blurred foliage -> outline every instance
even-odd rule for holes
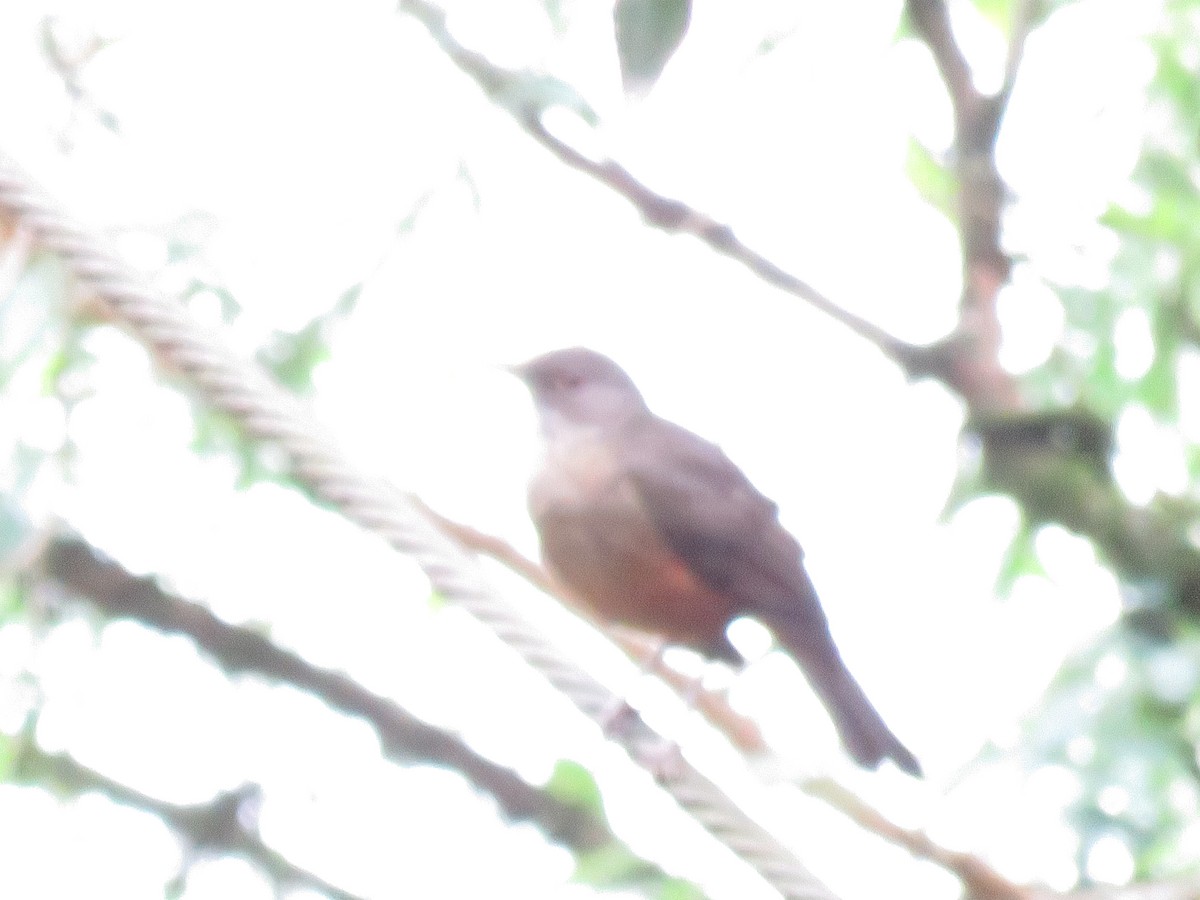
[[[0,494],[0,571],[8,569],[17,556],[19,551],[29,538],[32,530],[31,525],[22,506],[12,494]],[[3,616],[4,600],[0,598],[0,620]]]
[[[257,359],[279,382],[295,393],[304,394],[311,392],[313,374],[317,367],[329,358],[329,349],[333,330],[338,322],[352,314],[362,293],[363,281],[353,284],[339,295],[328,310],[314,317],[297,330],[289,332],[275,332],[269,340],[258,352]]]
[[[639,93],[651,88],[681,44],[689,26],[691,13],[691,0],[617,0],[614,10],[615,37],[620,64],[623,84],[627,93]]]
[[[910,138],[906,166],[907,175],[924,200],[952,221],[956,218],[956,205],[959,186],[952,166],[936,158],[932,151],[914,138]]]
[[[19,269],[7,293],[0,294],[0,417],[10,423],[52,415],[55,407],[62,409],[76,397],[55,395],[58,378],[69,368],[71,356],[78,350],[78,329],[70,323],[66,308],[71,296],[71,283],[67,270],[58,257],[36,251],[23,259],[12,259],[11,264]],[[0,573],[11,571],[35,536],[35,526],[26,499],[46,465],[64,465],[69,458],[66,435],[55,435],[49,427],[44,434],[12,433],[6,456],[0,458]],[[12,601],[19,593],[8,589],[7,601]]]
[[[1051,765],[1069,773],[1077,791],[1068,812],[1080,839],[1076,864],[1086,884],[1088,854],[1103,840],[1118,839],[1131,853],[1138,879],[1159,879],[1193,869],[1198,861],[1192,835],[1200,794],[1196,746],[1200,736],[1200,452],[1181,426],[1182,396],[1198,387],[1182,379],[1200,343],[1200,143],[1200,3],[1171,0],[1148,43],[1157,61],[1149,96],[1143,150],[1133,173],[1134,199],[1109,207],[1100,220],[1116,238],[1108,277],[1100,288],[1067,283],[1049,284],[1062,306],[1065,321],[1059,343],[1045,363],[1021,377],[1021,387],[1035,411],[976,418],[965,429],[973,447],[950,502],[951,510],[986,493],[1001,492],[1017,500],[1024,519],[999,571],[998,590],[1006,594],[1020,577],[1045,575],[1034,538],[1042,523],[1056,522],[1090,538],[1119,579],[1126,610],[1120,621],[1063,667],[1026,723],[1018,754],[1031,772]],[[1183,492],[1157,495],[1147,502],[1130,499],[1115,473],[1114,456],[1121,451],[1121,424],[1129,414],[1148,417],[1188,463],[1189,481]],[[910,152],[909,175],[934,207],[945,211],[943,171],[920,146]],[[976,6],[992,21],[1006,21],[1013,4],[1003,0],[977,0]],[[1143,366],[1133,365],[1119,355],[1130,343],[1147,348]]]
[[[560,760],[556,764],[546,787],[551,794],[570,805],[579,807],[598,815],[603,815],[603,805],[599,787],[590,771],[581,765],[569,760]]]
[[[559,78],[537,71],[514,71],[506,73],[504,78],[488,86],[491,99],[499,105],[513,112],[516,117],[523,119],[530,115],[543,113],[553,108],[561,108],[573,112],[588,125],[595,126],[599,123],[598,115],[584,97],[574,86]]]
[[[1006,594],[1020,578],[1047,578],[1036,537],[1044,523],[1060,523],[1090,538],[1119,578],[1128,605],[1124,619],[1064,665],[1025,724],[1018,756],[1031,772],[1049,767],[1068,773],[1076,790],[1068,812],[1080,838],[1077,864],[1086,881],[1088,853],[1102,840],[1118,837],[1133,855],[1138,877],[1161,879],[1200,863],[1187,835],[1200,810],[1200,777],[1195,746],[1200,737],[1200,490],[1200,449],[1180,424],[1190,386],[1181,374],[1200,358],[1200,13],[1196,0],[1166,0],[1159,25],[1147,42],[1157,62],[1149,93],[1145,144],[1133,175],[1134,196],[1112,205],[1100,219],[1117,241],[1104,285],[1049,284],[1064,314],[1061,340],[1044,364],[1021,376],[1021,388],[1033,411],[976,417],[965,428],[970,453],[948,508],[996,491],[1016,499],[1024,518],[999,568],[998,590]],[[68,274],[54,257],[36,253],[22,264],[19,278],[0,297],[0,399],[9,404],[48,400],[59,404],[66,418],[91,389],[93,359],[81,310],[66,307],[75,293]],[[614,9],[615,41],[624,84],[630,92],[652,87],[686,36],[692,11],[689,0],[618,0]],[[243,304],[207,261],[212,223],[198,213],[164,225],[165,279],[180,285],[181,299],[198,311],[216,310],[223,325],[238,326]],[[1123,417],[1143,412],[1175,442],[1191,476],[1185,492],[1132,503],[1114,473]],[[326,359],[339,322],[355,312],[368,274],[297,329],[265,335],[257,357],[286,386],[300,395],[312,391],[314,374]],[[17,438],[0,464],[0,571],[37,530],[27,504],[29,491],[47,464],[70,465],[70,429],[59,446],[35,445]],[[241,483],[289,479],[283,459],[245,437],[229,419],[196,402],[194,450],[235,460]],[[664,877],[631,852],[612,845],[577,858],[577,880],[604,888],[636,884],[645,894],[674,900],[700,896],[692,884]],[[523,113],[562,104],[594,123],[595,115],[574,87],[542,72],[520,70],[489,85],[493,101]],[[88,63],[108,44],[85,41],[73,49],[47,19],[43,51],[75,104],[108,131],[118,131],[117,120],[86,93],[83,76]],[[923,198],[951,220],[957,216],[958,178],[943,155],[913,140],[906,156],[906,172]],[[603,797],[588,770],[563,761],[548,785],[551,794],[603,816]],[[1019,13],[1038,23],[1068,3],[974,0],[975,11],[1007,36]],[[0,623],[26,610],[29,595],[24,584],[0,577]],[[1123,332],[1145,332],[1149,355],[1140,369],[1121,362],[1118,337]],[[547,15],[560,33],[566,29],[570,3],[545,0]],[[0,736],[0,775],[12,766],[18,739]],[[398,236],[409,230],[431,195],[425,195],[397,227]],[[456,175],[479,201],[468,171]]]
[[[1014,0],[972,0],[972,4],[990,24],[997,28],[1007,40],[1011,38],[1019,16],[1026,17],[1029,24],[1035,27],[1043,22],[1054,11],[1079,0]]]
[[[594,850],[577,855],[575,881],[607,889],[639,887],[645,895],[666,900],[698,900],[706,895],[696,886],[685,880],[665,876],[659,868],[649,864],[623,844],[610,842]],[[559,760],[546,786],[550,794],[571,805],[582,808],[607,822],[600,788],[592,774],[584,766],[569,760]]]
[[[1200,783],[1194,748],[1200,736],[1200,630],[1193,624],[1177,624],[1170,634],[1156,637],[1130,629],[1113,629],[1066,664],[1052,683],[1040,708],[1031,716],[1020,743],[1020,754],[1032,770],[1049,765],[1062,767],[1075,784],[1075,796],[1067,811],[1079,837],[1077,866],[1086,873],[1088,854],[1101,839],[1117,838],[1132,852],[1138,879],[1158,879],[1174,875],[1196,864],[1180,847],[1180,838],[1193,824],[1200,809]]]
[[[92,62],[116,41],[91,32],[79,32],[63,19],[55,16],[47,16],[42,20],[40,32],[42,56],[59,79],[70,102],[70,116],[60,132],[60,144],[64,150],[71,150],[75,132],[90,121],[113,135],[120,135],[121,129],[120,121],[112,111],[95,99],[85,85],[85,73]]]

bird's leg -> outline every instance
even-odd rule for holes
[[[598,719],[603,734],[607,737],[620,733],[629,718],[635,711],[629,702],[628,697],[632,689],[621,694],[606,710],[602,711]],[[656,643],[652,651],[642,663],[638,670],[634,684],[649,675],[655,674],[662,664],[664,655],[669,643],[665,638]]]
[[[706,663],[699,673],[689,680],[680,694],[681,698],[689,712],[693,712],[697,711],[698,703],[703,692],[703,686],[709,663]]]

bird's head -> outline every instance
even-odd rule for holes
[[[648,410],[642,396],[629,376],[614,362],[606,356],[585,348],[571,348],[547,353],[522,364],[510,367],[509,371],[522,380],[531,392],[545,432],[549,435],[567,427],[609,428],[621,426],[633,418],[647,414]]]

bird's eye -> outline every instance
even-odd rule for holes
[[[561,390],[572,390],[580,386],[583,380],[580,375],[572,373],[562,373],[557,380],[557,387]]]

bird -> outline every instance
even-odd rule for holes
[[[777,506],[761,493],[717,445],[652,412],[631,377],[612,359],[586,347],[551,351],[509,369],[531,391],[545,451],[529,485],[528,504],[546,569],[599,620],[645,630],[710,658],[739,665],[745,663],[725,634],[729,622],[744,615],[760,620],[797,663],[828,712],[849,755],[862,767],[877,768],[887,759],[912,776],[922,776],[919,760],[889,729],[842,660],[814,585],[804,568],[801,546],[779,521]]]

